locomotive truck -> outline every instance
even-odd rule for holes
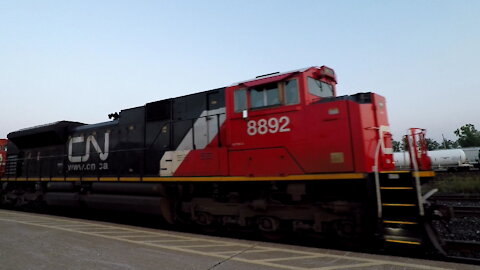
[[[13,206],[45,205],[128,211],[155,214],[172,224],[189,224],[208,229],[229,228],[262,232],[266,234],[287,233],[300,233],[318,236],[334,236],[344,239],[377,239],[389,245],[419,246],[436,242],[429,228],[429,211],[425,206],[420,183],[434,176],[424,146],[424,130],[412,129],[410,135],[411,170],[395,171],[385,97],[369,92],[343,96],[336,96],[337,77],[333,69],[322,66],[265,75],[220,88],[180,97],[166,99],[111,114],[112,120],[96,124],[62,121],[8,133],[9,147],[5,174],[1,179],[1,204]]]

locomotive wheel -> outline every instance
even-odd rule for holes
[[[355,224],[352,222],[348,220],[338,220],[340,221],[336,221],[333,225],[334,228],[336,233],[339,237],[349,239],[354,237],[356,232]]]
[[[211,234],[216,233],[219,229],[218,225],[215,221],[215,217],[210,214],[205,212],[196,212],[194,222],[198,225],[201,231],[207,234]]]
[[[203,226],[207,226],[211,225],[214,221],[214,217],[210,214],[205,212],[199,212],[195,213],[195,218],[194,220],[198,225]]]
[[[277,219],[273,217],[259,217],[257,220],[258,227],[261,231],[266,232],[274,232],[278,230],[279,230],[280,225],[280,221]]]
[[[272,217],[258,217],[257,220],[258,229],[263,237],[271,241],[278,241],[284,239],[286,236],[286,232],[282,227],[281,221],[279,219]]]

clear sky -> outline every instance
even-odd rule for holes
[[[328,65],[336,70],[338,77],[337,95],[373,91],[386,97],[391,127],[397,140],[409,126],[427,128],[429,137],[440,140],[442,132],[447,138],[456,139],[452,131],[469,122],[480,128],[480,1],[355,1],[259,1],[60,1],[0,1],[0,138],[17,129],[63,120],[97,123],[108,120],[107,114],[154,101],[224,86],[263,74],[317,65]]]

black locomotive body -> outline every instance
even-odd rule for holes
[[[63,121],[13,132],[9,134],[10,147],[6,177],[28,178],[34,176],[57,178],[65,178],[82,176],[101,177],[158,176],[160,168],[159,162],[166,151],[186,149],[194,149],[204,146],[219,132],[221,123],[225,118],[225,107],[224,88],[213,90],[176,98],[149,103],[144,106],[123,110],[111,121],[91,125],[75,122]],[[187,138],[189,132],[197,132]],[[195,124],[202,127],[193,128]]]

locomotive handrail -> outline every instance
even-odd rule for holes
[[[380,219],[383,215],[381,194],[380,185],[379,167],[380,149],[385,154],[392,154],[394,150],[385,147],[384,136],[383,136],[385,132],[389,132],[389,127],[382,125],[378,127],[369,127],[368,129],[378,130],[378,141],[375,149],[374,158],[374,164],[373,168],[375,183],[375,190],[377,206],[377,215]]]
[[[377,206],[377,217],[380,218],[382,217],[382,203],[381,199],[380,182],[379,171],[378,167],[380,151],[382,145],[381,142],[383,139],[381,135],[381,131],[380,127],[368,127],[367,129],[379,130],[379,139],[375,148],[374,159],[374,165],[372,169],[374,173],[375,186],[375,190]]]
[[[408,130],[412,133],[408,134],[407,135],[408,148],[412,165],[414,172],[416,191],[419,210],[419,214],[420,216],[424,216],[424,210],[421,189],[419,172],[419,168],[417,160],[417,151],[415,142],[416,138],[416,134],[414,129],[410,129]]]
[[[377,214],[378,218],[381,218],[383,214],[382,211],[382,203],[380,187],[380,180],[378,166],[380,152],[381,144],[380,140],[382,140],[382,138],[380,137],[376,147],[375,153],[374,166],[374,167],[375,189],[377,201]]]

